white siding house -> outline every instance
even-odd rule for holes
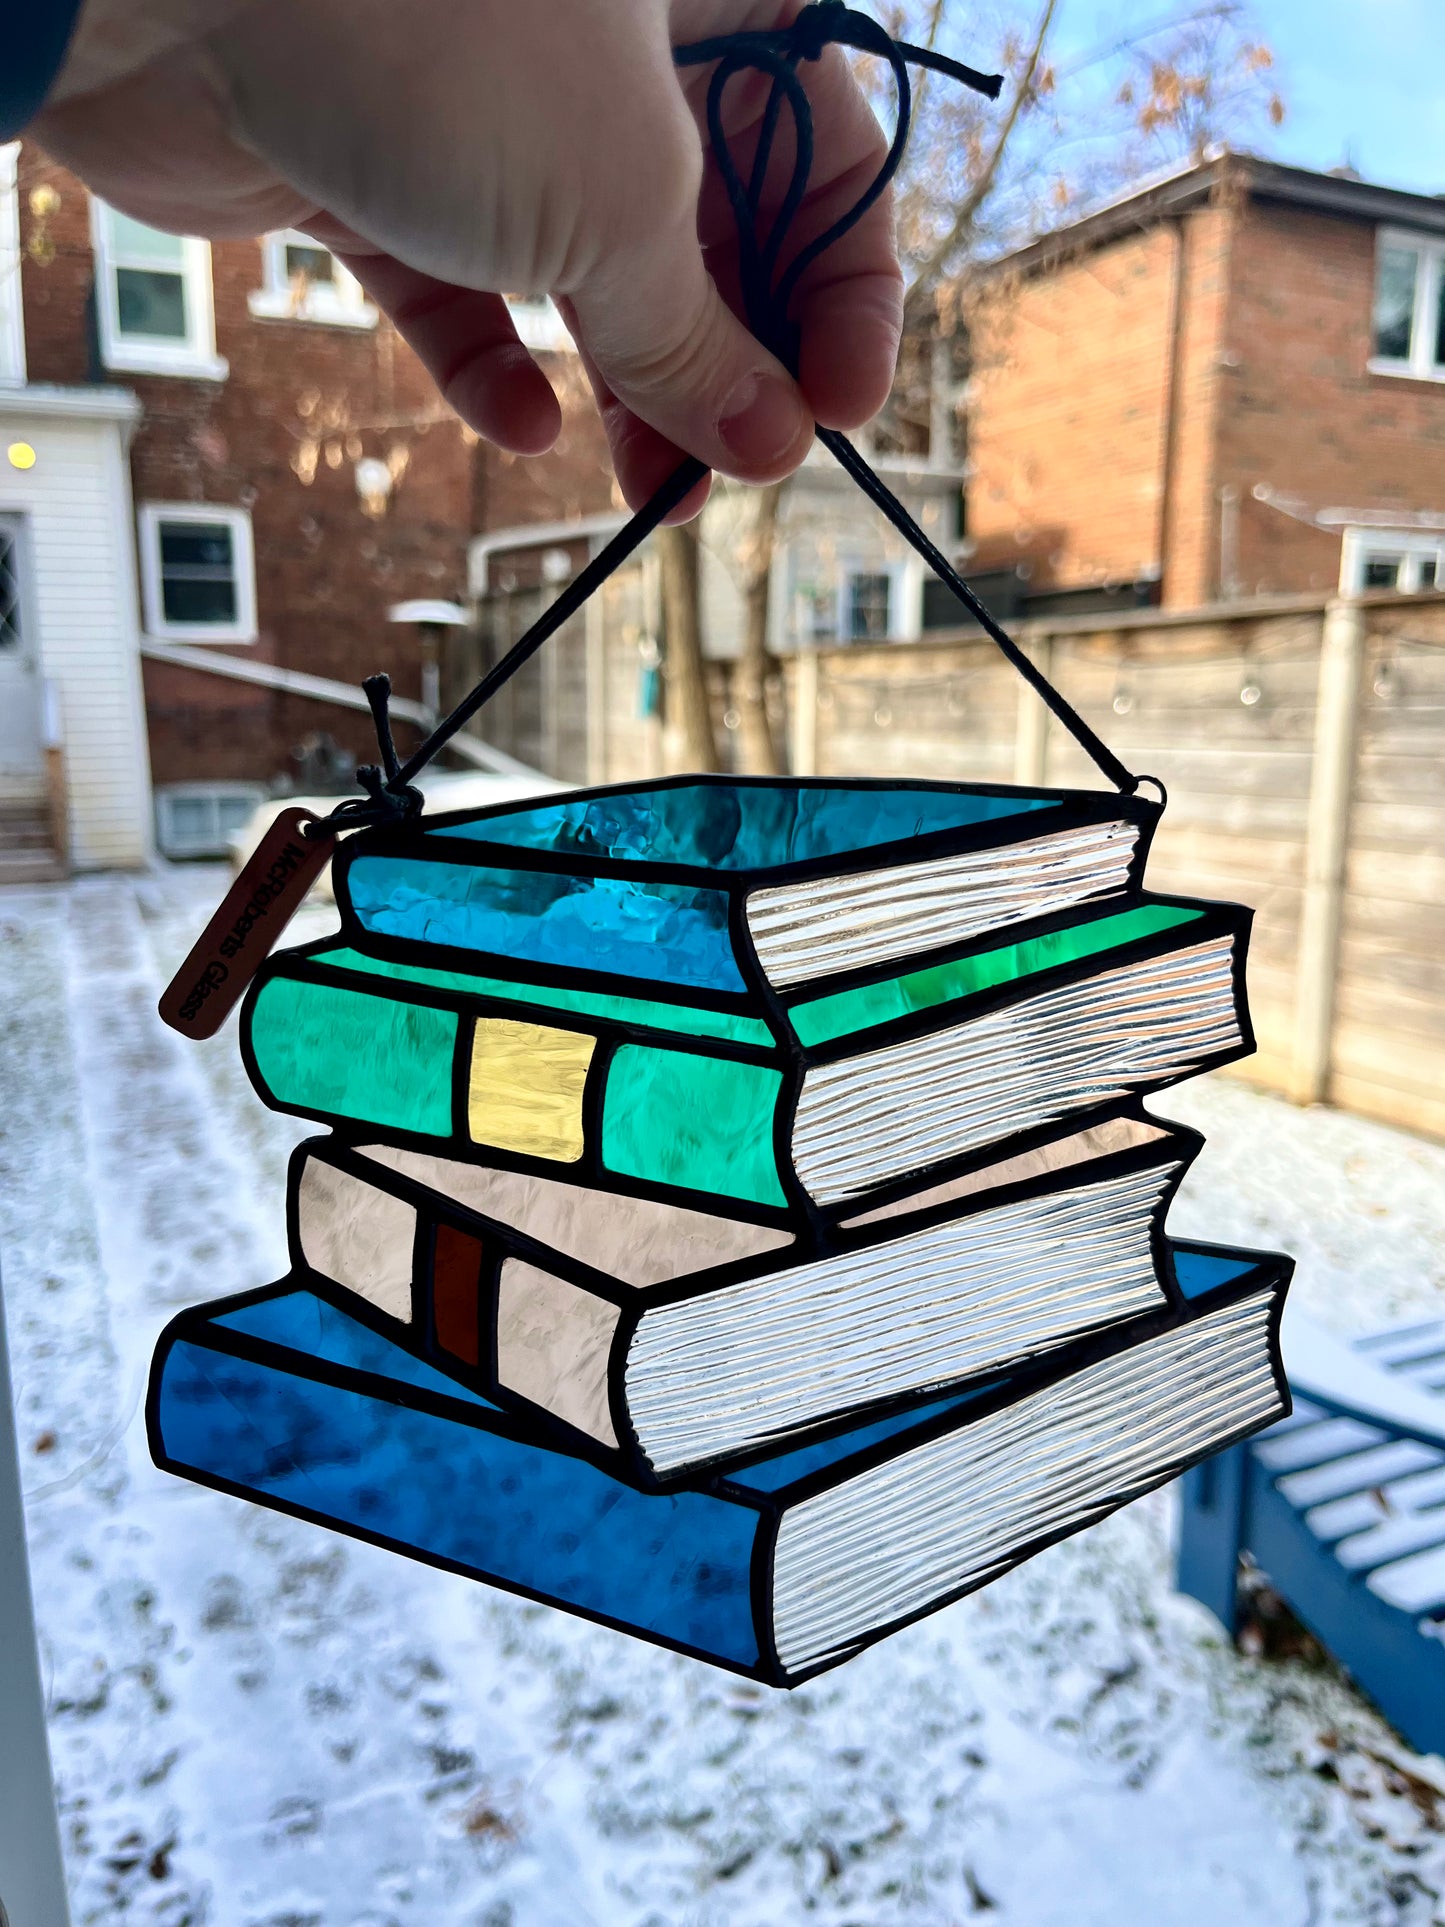
[[[150,779],[140,668],[132,506],[127,446],[141,407],[132,392],[113,386],[61,387],[27,384],[19,300],[19,256],[14,201],[15,148],[0,149],[0,801],[13,813],[29,806],[63,819],[67,860],[77,868],[138,866],[152,851]]]

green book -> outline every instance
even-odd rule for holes
[[[1232,906],[1136,896],[1127,908],[1045,924],[936,953],[904,970],[874,968],[781,992],[772,986],[684,1001],[514,976],[426,967],[400,944],[325,941],[275,955],[251,989],[243,1016],[242,1047],[258,1091],[275,1108],[443,1154],[654,1195],[727,1198],[765,1220],[800,1207],[812,1218],[841,1216],[860,1196],[883,1196],[942,1164],[961,1169],[1030,1143],[1080,1113],[1097,1112],[1245,1054],[1253,1047],[1242,987],[1249,912]]]

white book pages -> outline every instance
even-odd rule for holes
[[[837,878],[760,888],[749,895],[746,907],[747,926],[765,974],[777,987],[906,957],[1121,892],[1125,888],[1140,831],[1135,823],[1121,821],[1088,825],[1004,846],[922,863],[899,865]]]
[[[1150,1222],[1178,1165],[1173,1162],[957,1218],[854,1252],[758,1278],[646,1312],[632,1340],[626,1363],[627,1404],[643,1450],[658,1473],[674,1473],[695,1462],[740,1453],[850,1407],[948,1384],[1057,1346],[1093,1328],[1166,1305],[1149,1241]]]
[[[1233,987],[1233,937],[1226,936],[1104,972],[1040,995],[1022,997],[989,1014],[808,1070],[797,1101],[792,1150],[798,1176],[814,1200],[829,1205],[1004,1138],[1119,1099],[1132,1088],[1163,1083],[1186,1074],[1204,1058],[1241,1041]]]
[[[1074,1530],[1165,1477],[1173,1467],[1280,1413],[1281,1402],[1272,1371],[1268,1329],[1275,1293],[1264,1291],[1137,1344],[791,1508],[781,1521],[774,1559],[774,1633],[780,1658],[790,1671],[803,1671],[973,1583],[1039,1540]]]

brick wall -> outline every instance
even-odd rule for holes
[[[1252,498],[1256,483],[1299,498],[1312,509],[1331,507],[1401,512],[1445,508],[1445,386],[1369,372],[1376,230],[1369,223],[1254,202],[1240,218],[1231,274],[1230,367],[1222,378],[1225,400],[1220,419],[1219,479],[1240,488],[1239,575],[1243,594],[1333,588],[1339,579],[1340,533],[1315,531]]]
[[[481,442],[476,449],[474,527],[477,533],[585,516],[624,506],[615,486],[603,427],[575,354],[549,353],[538,357],[562,404],[563,425],[556,447],[543,457],[516,458]]]
[[[21,153],[20,199],[27,256],[22,277],[30,379],[68,384],[109,379],[136,390],[145,410],[131,450],[134,500],[201,502],[250,509],[255,543],[259,637],[254,644],[205,646],[354,684],[385,667],[399,696],[420,696],[420,657],[415,631],[386,622],[387,606],[411,598],[465,599],[467,538],[473,530],[588,512],[612,501],[604,443],[571,355],[546,358],[566,404],[567,426],[560,451],[542,462],[517,463],[467,436],[443,406],[428,375],[384,319],[372,330],[252,316],[246,298],[263,284],[260,242],[220,242],[211,249],[217,348],[230,364],[225,381],[110,373],[100,366],[94,314],[94,270],[88,197],[80,183],[27,142]],[[367,715],[153,662],[144,667],[153,775],[156,783],[213,778],[270,780],[288,771],[293,745],[323,730],[358,757],[375,753]],[[363,456],[403,463],[384,516],[367,516],[354,485],[354,463]],[[36,214],[30,194],[44,184],[60,195],[54,212]]]
[[[971,564],[978,572],[1021,564],[1030,570],[1030,590],[1080,588],[1132,580],[1158,566],[1164,425],[1169,379],[1173,238],[1168,230],[1156,229],[1123,239],[1023,281],[1003,281],[983,310],[978,338],[978,368],[969,399],[968,534],[978,545]]]
[[[1194,608],[1223,597],[1332,590],[1339,580],[1341,531],[1317,529],[1259,501],[1257,486],[1294,498],[1309,512],[1338,509],[1402,514],[1445,506],[1445,386],[1369,372],[1376,231],[1371,221],[1249,199],[1240,175],[1226,172],[1211,201],[1107,244],[1056,255],[1050,265],[996,285],[979,336],[981,365],[970,404],[969,534],[978,542],[975,570],[1026,564],[1032,591],[1083,588],[1161,568],[1164,606]],[[1166,432],[1175,273],[1182,273],[1178,335],[1173,357],[1173,429]]]

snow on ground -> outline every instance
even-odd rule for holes
[[[812,1686],[783,1695],[160,1474],[148,1462],[139,1409],[156,1331],[180,1305],[262,1283],[283,1271],[282,1176],[298,1128],[263,1111],[240,1072],[232,1027],[207,1046],[187,1046],[154,1017],[156,994],[222,889],[220,870],[187,869],[1,896],[0,1231],[54,1756],[77,1922],[162,1927],[894,1927],[1104,1927],[1422,1927],[1445,1917],[1445,1768],[1411,1761],[1376,1716],[1330,1671],[1240,1659],[1201,1610],[1169,1593],[1170,1496],[1156,1495]],[[1218,1080],[1171,1096],[1164,1108],[1213,1134],[1175,1220],[1184,1228],[1294,1249],[1309,1308],[1346,1331],[1402,1316],[1445,1299],[1445,1150],[1327,1111],[1304,1112]]]

